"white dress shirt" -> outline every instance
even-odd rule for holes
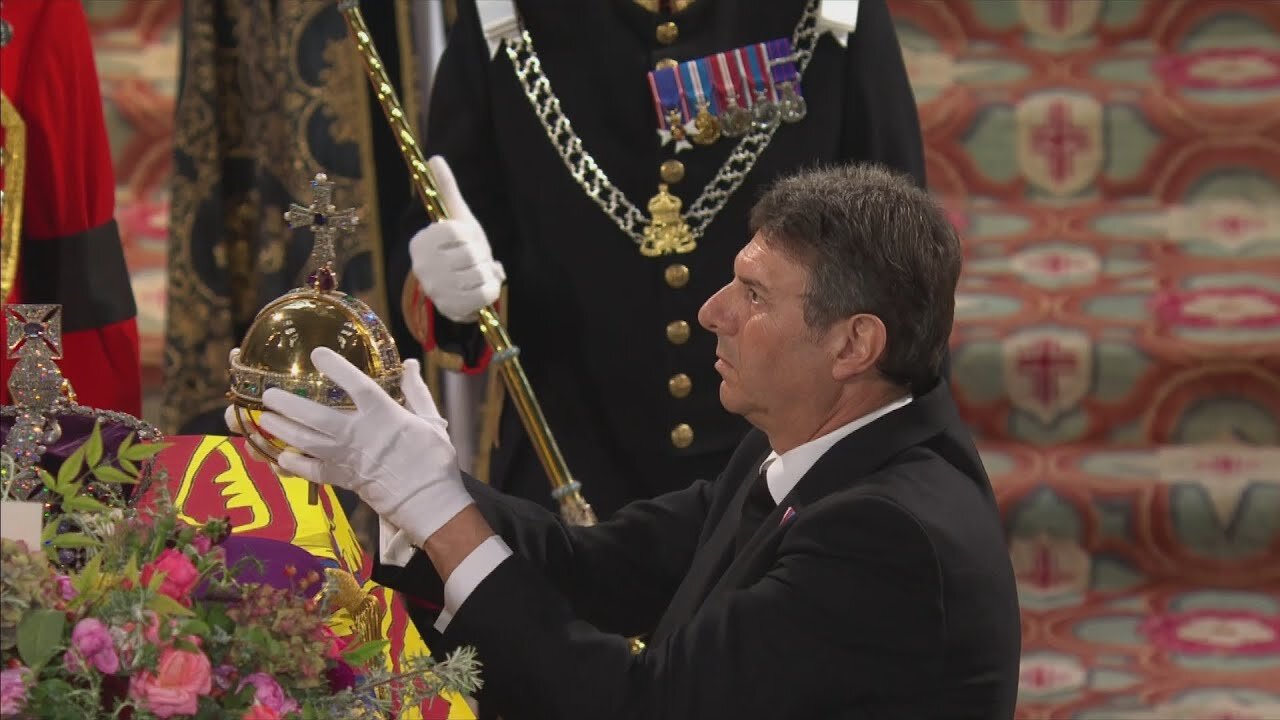
[[[781,454],[772,451],[761,466],[766,474],[766,481],[775,504],[780,503],[822,455],[838,442],[864,426],[912,402],[912,397],[907,395],[832,431]]]
[[[852,433],[879,418],[910,403],[913,399],[909,394],[828,433],[781,454],[772,451],[761,464],[773,500],[776,504],[786,497],[808,470],[835,444]],[[454,615],[474,589],[500,564],[514,553],[503,539],[495,535],[486,539],[463,560],[445,582],[443,607],[433,627],[439,632],[444,633]],[[398,529],[380,520],[380,557],[385,565],[406,566],[414,548]]]

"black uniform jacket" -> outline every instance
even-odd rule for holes
[[[478,585],[451,620],[443,637],[431,627],[435,616],[418,601],[442,602],[441,580],[420,551],[406,568],[377,566],[374,579],[410,596],[410,615],[437,657],[460,644],[477,648],[486,684],[481,700],[507,720],[538,718],[561,720],[705,720],[846,718],[1006,720],[1013,717],[1020,655],[1020,620],[1014,578],[992,489],[969,435],[959,420],[945,381],[934,389],[841,440],[819,459],[738,551],[733,542],[747,493],[770,449],[764,436],[753,430],[738,447],[718,480],[626,506],[607,522],[588,528],[564,526],[551,512],[473,481],[469,488],[492,526],[516,551]],[[647,634],[647,648],[633,656],[625,636]]]
[[[473,0],[462,0],[434,81],[424,148],[449,160],[465,198],[484,227],[508,278],[508,324],[530,381],[569,466],[601,518],[628,501],[688,486],[694,479],[715,477],[748,428],[719,405],[713,335],[697,326],[697,308],[731,277],[733,256],[747,243],[747,215],[762,188],[778,175],[827,160],[871,160],[925,179],[916,107],[893,26],[883,0],[862,0],[856,29],[844,49],[829,32],[821,36],[802,82],[809,115],[797,124],[784,124],[691,253],[646,258],[574,180],[539,122],[503,49],[491,56]],[[736,141],[726,139],[678,153],[660,143],[646,74],[663,58],[682,61],[792,34],[806,4],[800,0],[698,0],[678,14],[650,13],[632,0],[523,0],[516,3],[564,114],[607,176],[641,211],[657,190],[661,162],[674,158],[683,163],[685,177],[670,187],[688,209],[727,158]],[[489,480],[504,491],[548,504],[548,484],[509,401]],[[485,344],[473,325],[456,326],[437,316],[434,337],[440,348],[478,361]],[[417,204],[406,218],[405,239],[428,222]],[[657,40],[656,27],[674,21],[678,37],[668,45]],[[688,277],[679,288],[668,282],[668,268],[674,277]]]

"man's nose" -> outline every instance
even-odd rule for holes
[[[713,333],[719,333],[722,325],[722,314],[721,310],[722,298],[726,288],[722,288],[706,300],[700,309],[697,316],[699,323],[707,330]]]

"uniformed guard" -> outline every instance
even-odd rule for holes
[[[61,304],[63,373],[84,406],[141,415],[139,343],[135,302],[114,214],[115,184],[102,103],[87,20],[80,0],[4,0],[0,5],[0,169],[0,228],[0,299],[5,304]],[[16,359],[4,353],[0,393],[4,404],[11,404],[6,384]],[[7,338],[10,346],[21,338]]]
[[[719,405],[714,336],[696,325],[698,307],[730,278],[733,257],[747,238],[747,213],[762,187],[783,172],[829,160],[875,161],[925,180],[917,110],[885,0],[538,0],[499,2],[462,0],[438,67],[425,135],[427,152],[445,156],[483,233],[455,219],[429,226],[419,206],[407,215],[406,238],[414,237],[415,273],[436,307],[421,332],[428,349],[462,356],[452,364],[476,373],[490,356],[472,322],[477,308],[496,300],[503,276],[508,284],[504,312],[532,386],[572,472],[601,519],[631,499],[656,495],[718,472],[747,426]],[[496,487],[552,506],[547,480],[509,403],[480,452],[493,448],[488,478]]]

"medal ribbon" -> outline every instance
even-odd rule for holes
[[[706,104],[711,115],[718,115],[717,103],[714,94],[708,95],[704,88],[709,87],[704,81],[699,63],[705,63],[705,59],[687,61],[680,66],[681,77],[684,87],[692,89],[696,107],[691,108],[691,114],[696,115],[700,106]]]
[[[673,68],[663,68],[649,73],[649,82],[655,105],[660,129],[670,130],[666,115],[669,111],[674,110],[682,113],[680,124],[684,123],[688,118],[687,112],[678,76]]]
[[[777,102],[778,98],[774,87],[772,74],[769,70],[768,62],[769,58],[764,43],[758,43],[745,49],[749,61],[752,78],[758,89],[764,92],[767,100],[773,102]]]
[[[736,98],[743,98],[745,94],[739,83],[739,76],[733,67],[731,58],[732,52],[715,54],[709,58],[713,70],[712,83],[716,96],[720,101],[722,109],[728,109],[729,105],[742,106],[744,101],[736,99],[731,103],[729,99],[730,89]],[[750,101],[749,96],[745,103],[748,108]]]
[[[778,86],[787,82],[791,83],[796,94],[800,96],[799,75],[792,57],[793,49],[789,38],[780,38],[683,62],[675,68],[662,68],[648,73],[648,80],[660,129],[671,130],[667,115],[673,109],[680,113],[682,125],[697,116],[698,104],[705,103],[711,115],[719,116],[731,105],[729,97],[731,90],[737,101],[732,104],[749,110],[755,106],[757,93],[762,93],[768,102],[779,102]]]
[[[721,111],[721,105],[713,89],[713,72],[711,66],[711,57],[705,57],[694,61],[699,79],[699,86],[700,92],[706,92],[710,111],[714,115],[719,115]]]
[[[793,51],[790,40],[786,38],[781,38],[769,42],[770,64],[775,86],[784,83],[791,83],[793,89],[798,97],[802,97],[798,75],[794,64],[794,60],[791,56]]]
[[[745,105],[747,109],[751,109],[755,104],[755,87],[748,70],[749,64],[746,54],[746,48],[740,48],[731,52],[743,92],[741,96],[745,99]]]

